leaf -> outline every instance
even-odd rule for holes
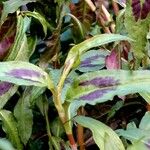
[[[7,82],[0,82],[0,109],[2,109],[9,99],[10,97],[14,95],[18,88],[17,86]]]
[[[0,110],[0,117],[3,123],[3,125],[4,129],[8,136],[10,140],[17,149],[18,150],[23,150],[23,148],[19,138],[17,127],[17,125],[13,116],[11,112],[6,110]]]
[[[23,13],[28,16],[34,17],[36,19],[42,24],[43,28],[43,30],[46,37],[47,34],[47,30],[48,26],[51,26],[49,24],[42,15],[37,12],[33,11],[35,12],[28,11],[24,11]]]
[[[49,86],[51,85],[50,81],[51,82],[47,73],[45,72],[40,68],[30,63],[19,61],[9,61],[7,62],[1,62],[0,65],[0,80],[3,81],[12,83],[20,85],[25,85],[29,86],[31,85],[43,87],[45,86]]]
[[[141,59],[145,57],[144,56],[148,53],[147,52],[145,49],[147,41],[146,37],[149,30],[149,23],[150,17],[145,18],[147,19],[141,20],[142,19],[137,20],[140,15],[141,14],[137,14],[141,12],[139,10],[138,8],[134,8],[137,10],[135,10],[136,16],[134,14],[132,9],[132,5],[131,0],[129,1],[127,1],[127,5],[125,13],[125,17],[124,24],[129,37],[133,39],[134,41],[135,42],[131,42],[131,44],[132,50],[134,54],[137,59]],[[137,5],[140,5],[135,3],[136,7],[140,7]],[[136,2],[138,3],[138,1]]]
[[[149,146],[144,145],[142,142],[136,142],[131,145],[127,147],[127,150],[149,150]]]
[[[10,142],[10,141],[4,138],[0,138],[0,149],[3,150],[15,150],[11,143]]]
[[[101,50],[102,49],[98,50],[91,50],[82,55],[81,58],[79,67],[76,69],[79,70],[81,72],[87,72],[94,71],[102,69],[105,65],[105,59],[108,54],[109,56],[109,52],[105,50]]]
[[[116,130],[117,133],[121,136],[122,136],[130,141],[132,141],[130,142],[134,144],[138,142],[139,142],[139,143],[141,147],[145,147],[145,145],[148,149],[150,146],[150,129],[149,131],[150,127],[149,125],[150,119],[149,121],[150,117],[150,112],[149,112],[145,113],[145,114],[140,123],[139,128],[138,128],[134,125],[135,126],[130,126],[131,122],[130,125],[129,123],[126,130],[120,129]],[[135,144],[134,147],[136,147]],[[142,149],[145,150],[147,149]]]
[[[94,104],[98,102],[99,103],[107,101],[112,99],[115,95],[122,96],[132,93],[143,92],[149,92],[150,78],[149,79],[150,74],[149,70],[130,71],[122,70],[103,70],[99,71],[96,71],[91,73],[87,73],[80,76],[76,79],[75,78],[74,82],[68,91],[66,97],[67,102],[71,102],[74,100],[78,100],[79,104],[81,102],[85,104],[86,103],[94,105]]]
[[[31,106],[33,102],[36,99],[44,92],[44,88],[34,87],[26,87],[26,88],[22,96],[19,100],[17,104],[14,109],[14,115],[17,121],[17,125],[19,134],[20,137],[22,142],[23,142],[25,146],[26,145],[32,133],[33,117],[32,110]]]
[[[32,36],[27,38],[28,44],[29,53],[28,54],[28,55],[30,59],[30,55],[31,57],[34,52],[36,47],[37,41],[37,36]]]
[[[13,39],[12,37],[7,37],[3,39],[0,43],[0,60],[2,60],[7,54],[8,53],[8,49],[9,49],[13,42],[12,38]]]
[[[40,111],[43,116],[45,116],[45,113],[49,111],[48,110],[49,106],[48,101],[45,95],[39,95],[39,96],[36,101],[36,104]]]
[[[141,95],[148,104],[150,104],[150,93],[140,92],[139,94]]]
[[[145,130],[150,130],[150,112],[146,112],[140,123],[139,128]]]
[[[119,67],[119,60],[117,52],[114,50],[112,50],[110,55],[106,57],[106,68],[109,69],[119,69],[120,65]]]
[[[56,117],[58,118],[54,118],[56,119],[51,123],[50,127],[51,125],[51,130],[54,136],[59,137],[61,137],[65,132],[63,125],[60,119],[61,118]]]
[[[97,35],[91,38],[86,40],[79,44],[74,46],[75,47],[72,47],[68,54],[68,55],[65,62],[65,66],[64,73],[66,69],[67,71],[69,66],[70,67],[71,66],[72,68],[71,64],[74,64],[75,67],[79,65],[79,62],[77,61],[81,55],[91,48],[92,48],[106,44],[117,41],[127,40],[131,40],[131,39],[125,36],[124,36],[117,34],[100,34],[102,35]],[[73,63],[77,62],[76,63],[76,64]]]
[[[9,1],[3,2],[3,9],[0,22],[0,26],[4,23],[8,15],[8,14],[13,13],[18,10],[19,7],[27,4],[32,2],[36,2],[36,0],[7,0]]]
[[[96,120],[89,117],[79,116],[78,116],[73,119],[79,124],[85,127],[90,129],[92,131],[94,140],[95,142],[101,150],[125,150],[124,146],[123,145],[123,144],[118,136],[112,129],[101,122]]]
[[[20,60],[25,61],[29,60],[30,54],[31,53],[33,52],[28,50],[28,45],[27,40],[26,33],[25,33],[30,23],[30,19],[26,17],[24,18],[20,15],[18,16],[17,17],[17,30],[14,42],[12,47],[6,57],[5,60],[9,61],[12,60]]]

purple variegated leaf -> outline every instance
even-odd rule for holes
[[[82,105],[86,103],[92,104],[103,102],[110,100],[112,100],[115,95],[122,96],[133,93],[142,92],[149,92],[150,88],[150,70],[132,71],[132,72],[124,70],[100,70],[102,71],[97,71],[89,73],[86,73],[80,76],[76,79],[74,81],[71,86],[68,90],[66,96],[66,100],[71,102],[71,101],[76,99],[77,100],[82,102]]]
[[[51,82],[47,73],[45,72],[40,68],[30,63],[18,61],[11,61],[9,62],[1,62],[0,65],[0,80],[20,85],[27,85],[44,86],[49,86],[51,85]],[[50,82],[50,85],[49,84]]]
[[[145,0],[143,4],[142,2],[142,6],[140,0],[132,0],[132,8],[133,16],[134,16],[136,21],[138,21],[138,19],[145,19],[149,13],[150,11],[150,0]]]
[[[0,82],[0,109],[2,109],[7,102],[10,98],[10,97],[14,95],[18,88],[17,86],[12,84],[13,83],[5,82]]]
[[[9,37],[4,39],[0,42],[0,60],[1,60],[7,55],[8,51],[8,50],[12,44],[13,42],[13,37]]]
[[[109,69],[119,69],[120,65],[119,67],[119,61],[117,52],[114,50],[113,49],[111,53],[108,57],[107,55],[105,62],[106,62],[106,68]]]
[[[13,85],[13,84],[6,82],[0,82],[0,96],[1,96],[7,92]]]
[[[87,72],[94,71],[102,69],[105,65],[105,59],[108,54],[109,56],[109,52],[105,50],[91,50],[87,52],[81,56],[81,62],[78,68],[76,69],[79,70],[81,72]]]
[[[141,7],[140,0],[132,0],[132,7],[133,15],[134,15],[136,22],[140,17],[141,11]]]
[[[145,19],[149,13],[150,11],[150,0],[145,0],[145,1],[142,6],[141,15],[141,19]]]

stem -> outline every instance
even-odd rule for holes
[[[85,150],[84,137],[84,131],[83,133],[84,129],[81,125],[78,124],[77,127],[77,137],[78,143],[80,147],[80,150]],[[84,111],[83,107],[79,109],[78,114],[78,115],[82,115],[85,114]]]
[[[46,122],[46,127],[49,140],[48,145],[49,143],[49,150],[53,150],[52,139],[52,137],[50,129],[49,121],[48,117],[48,113],[46,109],[44,109],[44,111]]]
[[[92,1],[90,0],[85,0],[85,1],[94,13],[95,9],[96,11],[96,8]]]
[[[74,138],[72,134],[67,134],[71,147],[72,150],[77,150],[77,146],[75,142]]]
[[[101,9],[105,17],[106,21],[111,22],[112,22],[111,16],[107,9],[106,9],[104,5],[103,6],[102,4]],[[114,33],[115,31],[115,24],[111,23],[110,27],[112,32]]]

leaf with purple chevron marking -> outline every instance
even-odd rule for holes
[[[140,0],[132,0],[132,8],[133,14],[135,18],[136,21],[138,21],[138,19],[145,19],[149,13],[150,11],[150,0],[145,0],[142,4]]]
[[[2,90],[1,88],[1,93],[6,91],[3,90],[3,86],[7,86],[8,87],[4,89],[6,90],[11,86],[13,85],[9,84],[12,83],[20,85],[32,85],[44,87],[42,86],[48,86],[49,78],[48,74],[45,72],[40,68],[30,63],[18,61],[10,61],[6,62],[1,62],[0,65],[0,81],[10,82],[10,83],[5,83],[5,84],[2,82],[1,84]]]
[[[150,89],[150,72],[149,70],[135,71],[117,70],[100,70],[102,71],[97,71],[89,73],[86,73],[80,76],[76,79],[75,80],[72,85],[68,90],[66,96],[66,100],[70,102],[74,101],[72,100],[77,100],[81,101],[85,103],[93,104],[93,105],[98,102],[104,102],[112,99],[116,95],[121,96],[126,95],[131,93],[142,92],[148,92]]]
[[[106,56],[110,54],[107,50],[103,50],[101,49],[99,50],[91,50],[87,52],[81,56],[81,61],[79,67],[76,69],[79,70],[81,72],[87,72],[99,70],[103,68],[104,66],[105,68],[105,60]]]

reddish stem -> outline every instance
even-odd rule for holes
[[[77,150],[77,146],[73,136],[72,134],[67,134],[71,147],[72,150]]]

